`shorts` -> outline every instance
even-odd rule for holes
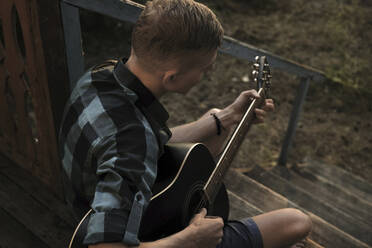
[[[256,223],[250,218],[246,218],[239,221],[230,221],[226,222],[223,230],[224,234],[222,240],[220,244],[218,244],[216,248],[263,248],[263,242],[261,234],[259,229]]]

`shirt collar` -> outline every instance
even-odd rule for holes
[[[168,113],[164,107],[157,99],[148,88],[146,88],[143,84],[125,65],[127,58],[123,58],[118,60],[117,64],[115,65],[113,73],[115,78],[119,84],[128,88],[135,92],[137,94],[139,103],[147,109],[155,119],[161,123],[165,124],[169,117]]]

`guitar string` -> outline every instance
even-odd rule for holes
[[[206,197],[207,196],[203,195],[201,200],[197,206],[194,210],[194,214],[199,213],[202,207],[206,205],[207,202]]]
[[[208,200],[206,196],[207,192],[204,192],[204,193],[201,200],[200,201],[196,208],[194,209],[193,214],[197,214],[204,205],[205,207],[208,202]],[[259,104],[258,105],[262,104],[262,101],[264,100],[258,101]],[[214,194],[211,195],[213,195],[217,192],[210,192]],[[267,97],[262,98],[264,99]],[[253,117],[249,118],[250,119]]]

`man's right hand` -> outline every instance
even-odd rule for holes
[[[196,214],[185,229],[175,234],[165,238],[156,241],[150,242],[144,242],[140,244],[137,248],[215,248],[221,242],[223,235],[223,229],[224,223],[222,218],[213,216],[207,216],[207,210],[203,208],[200,213]],[[93,245],[89,245],[89,248],[130,248],[122,243],[103,243],[101,244]]]
[[[207,211],[204,207],[200,213],[196,214],[191,221],[187,229],[191,230],[192,235],[190,238],[190,242],[194,243],[194,247],[199,248],[214,248],[221,242],[223,235],[223,231],[224,223],[222,218],[213,216],[207,216]]]

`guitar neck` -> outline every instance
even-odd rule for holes
[[[224,149],[217,164],[215,169],[209,179],[204,188],[204,190],[209,200],[211,201],[215,198],[218,191],[223,178],[231,164],[233,159],[245,137],[246,134],[249,130],[255,118],[254,109],[260,107],[264,103],[265,97],[265,91],[261,88],[257,93],[262,97],[253,100],[232,135]]]

